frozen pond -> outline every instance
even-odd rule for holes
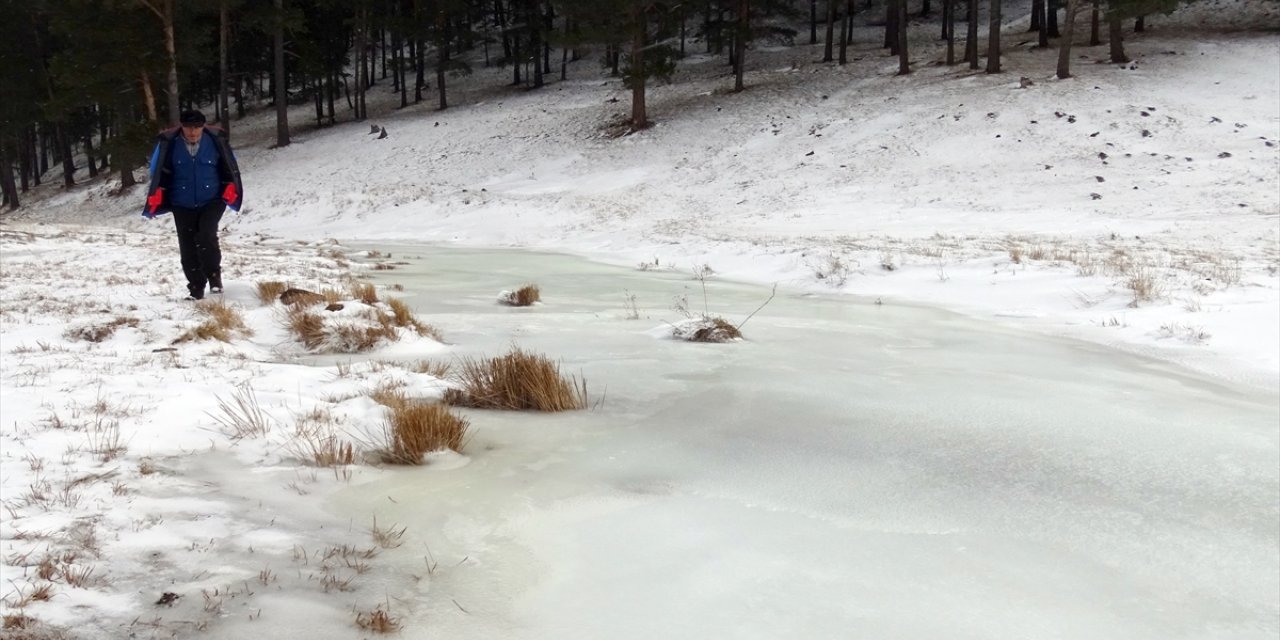
[[[373,275],[376,282],[404,284],[403,297],[462,354],[497,354],[513,344],[562,360],[564,371],[585,376],[596,409],[566,414],[538,415],[473,411],[466,463],[405,469],[344,491],[332,508],[406,526],[413,541],[392,552],[407,572],[424,575],[427,553],[439,564],[412,602],[395,605],[412,637],[483,638],[1270,638],[1280,633],[1280,399],[1250,389],[1232,388],[1166,365],[1081,343],[1022,333],[929,308],[782,292],[743,327],[745,342],[706,346],[662,339],[674,295],[687,294],[691,309],[704,307],[700,284],[685,273],[616,268],[563,256],[532,253],[379,246],[410,265]],[[737,323],[768,297],[768,289],[713,280],[706,283],[709,310]],[[538,283],[544,303],[526,310],[495,305],[499,290]],[[634,294],[640,319],[628,319],[626,294]]]

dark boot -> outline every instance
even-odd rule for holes
[[[223,293],[223,286],[220,271],[208,274],[209,293],[218,294]]]

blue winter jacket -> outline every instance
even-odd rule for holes
[[[157,139],[150,166],[151,180],[143,215],[151,217],[169,211],[174,207],[196,209],[221,197],[231,209],[239,211],[243,196],[239,172],[234,155],[220,129],[206,127],[194,157],[187,151],[185,141],[177,129],[164,132]]]

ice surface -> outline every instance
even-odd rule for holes
[[[1080,343],[1031,335],[936,310],[856,299],[780,294],[744,326],[745,342],[707,346],[654,338],[652,330],[683,317],[669,309],[674,295],[686,295],[691,309],[703,311],[703,284],[685,274],[619,269],[547,254],[381,246],[411,264],[377,277],[406,285],[405,298],[462,353],[495,354],[514,344],[563,360],[563,371],[587,378],[595,409],[553,416],[471,411],[470,463],[438,474],[411,468],[350,488],[331,504],[336,512],[368,513],[409,528],[414,542],[392,552],[409,569],[439,565],[409,608],[414,637],[616,638],[799,637],[1105,638],[1276,637],[1280,538],[1279,401],[1268,394],[1232,388],[1169,365]],[[737,323],[769,297],[768,289],[708,279],[706,309]],[[528,310],[495,305],[492,292],[528,283],[540,285],[544,303]],[[633,294],[641,319],[629,319],[623,296]]]

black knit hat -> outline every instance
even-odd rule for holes
[[[181,112],[179,120],[181,125],[188,126],[194,126],[206,124],[206,119],[203,113],[197,110],[187,110],[182,112]]]

